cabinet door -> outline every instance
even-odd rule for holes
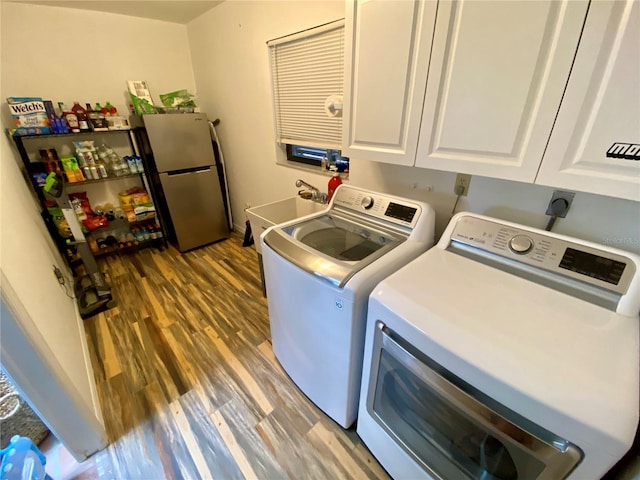
[[[422,110],[437,3],[433,1],[405,1],[364,0],[347,3],[345,42],[345,101],[343,115],[343,156],[404,165],[414,165]]]
[[[436,28],[420,136],[416,166],[514,180],[534,182],[569,75],[589,2],[566,0],[528,1],[444,1],[439,2]]]
[[[600,1],[592,3],[565,95],[536,182],[541,184],[584,191],[640,201],[640,101],[640,6],[637,1],[630,0],[625,2],[608,2]],[[612,148],[614,144],[632,144],[628,147]],[[630,158],[617,158],[625,155]]]

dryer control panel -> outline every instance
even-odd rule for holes
[[[525,228],[508,223],[502,224],[498,222],[472,216],[461,216],[450,235],[450,242],[462,244],[527,265],[569,277],[622,294],[626,293],[636,269],[635,263],[629,258],[604,248],[597,248],[569,240],[559,235],[541,230]]]
[[[345,186],[341,186],[336,192],[333,202],[337,206],[353,211],[354,213],[365,214],[406,227],[414,227],[421,212],[421,206],[406,200],[372,192],[363,191]]]

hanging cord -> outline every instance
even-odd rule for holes
[[[450,216],[450,218],[454,216],[457,205],[461,197],[461,195],[457,195],[456,198],[455,202],[452,209]]]
[[[59,269],[55,268],[54,269],[54,273],[57,279],[59,284],[62,286],[67,297],[71,299],[75,299],[75,296],[70,295],[68,291],[68,280],[62,273]]]
[[[554,215],[550,217],[548,222],[545,228],[546,231],[551,231],[558,217]]]
[[[462,186],[457,186],[455,190],[455,192],[457,196],[450,215],[450,219],[454,216],[456,209],[456,208],[461,197],[464,192],[464,187]]]

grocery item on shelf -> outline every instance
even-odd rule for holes
[[[11,135],[21,136],[28,135],[35,135],[50,134],[51,130],[47,113],[43,99],[39,97],[8,97],[7,102],[14,122],[15,128],[10,130]]]
[[[118,156],[112,148],[105,144],[102,144],[98,150],[99,159],[104,163],[108,171],[112,173],[115,176],[129,175],[131,173],[129,167],[128,162],[122,158]]]
[[[86,110],[89,122],[89,125],[93,131],[108,131],[108,125],[104,114],[98,104],[94,110],[88,102],[86,105]]]
[[[115,223],[104,229],[93,232],[89,235],[87,240],[91,249],[95,253],[105,253],[143,246],[154,240],[158,240],[163,238],[161,230],[155,219],[131,225],[127,223]]]
[[[69,129],[72,133],[80,133],[80,128],[76,114],[66,107],[66,106],[63,102],[59,102],[58,106],[61,112],[61,118],[67,122]]]
[[[79,102],[74,102],[72,108],[68,108],[64,102],[56,102],[60,113],[57,113],[53,102],[39,97],[6,97],[14,122],[15,128],[9,128],[9,134],[13,136],[26,136],[56,134],[81,133],[94,131],[98,132],[114,130],[130,130],[128,118],[118,115],[117,108],[108,101],[103,108],[98,102],[94,109],[89,102],[84,108]]]
[[[132,201],[131,192],[130,194],[128,189],[127,191],[119,192],[119,201],[122,208],[126,210],[127,208],[131,208]]]
[[[69,193],[69,197],[73,208],[79,220],[82,221],[89,217],[94,215],[95,213],[91,207],[88,197],[86,192],[77,192],[73,193]]]
[[[112,115],[106,117],[107,124],[109,130],[129,130],[130,128],[128,119],[122,116],[118,115]]]
[[[81,141],[73,141],[75,148],[76,156],[81,167],[90,166],[94,166],[96,162],[97,156],[94,152],[96,151],[94,141],[92,140],[83,140]]]
[[[130,173],[143,173],[144,169],[141,157],[137,155],[124,156],[125,161],[126,160]]]
[[[193,108],[197,106],[196,105],[193,99],[194,95],[190,94],[185,88],[181,90],[175,91],[164,94],[159,95],[161,102],[164,107],[173,107],[180,110],[193,112]]]
[[[40,188],[44,187],[46,183],[46,179],[48,174],[42,171],[34,171],[32,174],[32,178],[33,180],[35,185],[39,188]]]
[[[139,115],[143,114],[156,113],[156,110],[153,104],[148,85],[146,81],[130,81],[127,82],[130,95],[135,113]]]
[[[138,187],[133,188],[119,193],[119,198],[122,209],[129,222],[141,221],[155,216],[155,207],[148,193],[144,188]]]
[[[60,160],[56,151],[54,148],[43,148],[39,149],[39,153],[41,161],[45,164],[45,172],[61,172],[62,170]]]
[[[64,238],[68,238],[72,236],[72,232],[71,231],[67,221],[65,218],[61,208],[53,201],[47,201],[47,209],[60,236]]]
[[[72,156],[67,156],[60,159],[62,163],[65,174],[69,183],[72,183],[86,180],[84,175],[78,164],[76,157]]]
[[[86,239],[90,249],[93,253],[97,253],[99,250],[99,248],[97,242],[94,238],[90,237]]]
[[[63,118],[59,118],[56,114],[52,101],[46,100],[44,102],[47,115],[51,129],[54,134],[65,134],[69,132],[69,128],[67,123]]]
[[[100,228],[109,226],[109,222],[106,216],[102,215],[93,215],[93,216],[85,218],[82,222],[89,232],[91,232]]]
[[[108,219],[112,221],[116,218],[114,205],[111,203],[106,203],[103,207]]]
[[[81,132],[87,132],[91,131],[88,117],[85,108],[81,106],[79,102],[76,101],[71,109],[75,114],[78,120],[79,127]]]
[[[114,218],[123,219],[121,220],[126,220],[127,217],[122,207],[115,207],[113,211]]]
[[[144,189],[139,189],[132,193],[131,194],[131,202],[135,207],[135,205],[146,204],[150,202],[150,198],[148,192]]]
[[[111,104],[107,99],[105,106],[102,110],[105,115],[108,116],[114,116],[118,115],[118,113],[116,107]]]

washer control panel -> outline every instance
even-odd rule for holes
[[[369,209],[373,207],[374,203],[375,203],[373,198],[370,196],[365,196],[361,201],[361,206],[365,209]]]
[[[533,247],[534,243],[532,239],[525,235],[515,235],[509,240],[508,244],[511,251],[517,254],[525,254],[529,252]]]
[[[334,206],[338,206],[355,212],[362,213],[400,225],[407,227],[414,227],[417,221],[421,211],[420,205],[401,199],[403,200],[381,194],[371,192],[367,192],[345,186],[337,190],[334,199]]]
[[[605,249],[599,249],[560,238],[553,234],[538,230],[530,230],[471,216],[462,216],[452,231],[450,240],[470,246],[529,265],[574,278],[624,294],[635,272],[635,264],[631,259]]]

